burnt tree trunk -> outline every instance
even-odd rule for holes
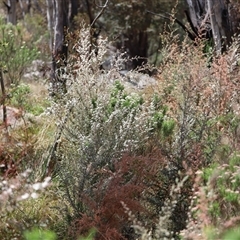
[[[74,20],[74,17],[77,16],[80,6],[80,4],[79,0],[70,0],[69,3],[69,20],[71,24]]]
[[[68,29],[68,9],[69,3],[68,5],[68,0],[54,0],[54,5],[53,3],[54,11],[53,9],[54,14],[53,15],[54,19],[52,20],[54,23],[53,39],[52,54],[52,82],[51,80],[52,86],[52,93],[53,95],[61,93],[64,93],[66,90],[66,79],[64,79],[62,72],[67,63],[68,52],[67,41],[66,37]]]
[[[147,63],[147,59],[148,55],[147,51],[148,49],[148,35],[146,30],[132,30],[130,33],[129,31],[125,39],[127,39],[124,43],[125,46],[124,46],[128,51],[129,57],[133,59],[132,60],[131,68],[135,69],[142,66]]]
[[[233,16],[231,13],[231,7],[229,1],[225,0],[186,0],[189,8],[189,14],[187,14],[188,20],[190,24],[192,29],[198,38],[205,38],[213,41],[216,52],[219,53],[226,50],[226,47],[231,44],[231,39],[235,32],[233,28],[232,22],[234,21]]]

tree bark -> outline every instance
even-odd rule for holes
[[[127,39],[124,43],[124,47],[129,50],[129,57],[132,59],[131,64],[131,68],[134,69],[135,69],[142,66],[147,63],[147,59],[148,55],[147,53],[148,47],[148,35],[146,30],[140,30],[134,29],[127,33],[127,36],[124,38]]]
[[[48,23],[49,39],[49,47],[52,52],[53,43],[54,29],[55,21],[54,23],[55,19],[55,8],[54,4],[55,6],[55,1],[53,0],[46,0],[47,10],[47,19]]]
[[[72,23],[74,19],[74,18],[78,13],[78,9],[79,11],[80,4],[79,0],[70,0],[69,3],[69,22]]]
[[[2,94],[2,98],[0,104],[1,106],[2,104],[3,118],[3,122],[6,129],[7,129],[7,111],[5,103],[6,96],[5,87],[3,76],[2,68],[0,68],[0,82]]]
[[[8,0],[8,1],[6,4],[4,1],[4,3],[7,8],[7,22],[12,23],[14,25],[18,24],[17,23],[16,12],[16,8],[17,0]]]
[[[61,74],[61,70],[63,66],[66,66],[67,62],[68,52],[68,48],[66,42],[66,36],[68,28],[68,0],[55,0],[54,9],[55,7],[54,22],[55,23],[54,30],[53,42],[52,55],[52,89],[54,94],[57,94],[63,91],[64,92],[66,91],[65,86],[65,81],[62,76]]]
[[[186,0],[189,8],[189,17],[188,21],[189,21],[193,31],[195,32],[198,37],[202,38],[206,38],[209,40],[213,40],[216,52],[219,53],[226,50],[226,48],[231,42],[231,38],[234,33],[231,22],[233,21],[229,12],[230,7],[228,1],[220,0]]]
[[[26,0],[27,8],[27,13],[30,14],[31,9],[32,5],[31,0]]]

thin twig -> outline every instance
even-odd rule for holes
[[[196,38],[196,37],[195,33],[193,33],[179,20],[171,14],[169,13],[165,13],[166,15],[159,13],[155,13],[151,11],[147,10],[146,11],[146,12],[154,15],[159,16],[162,18],[169,20],[171,20],[171,18],[182,27],[184,31],[188,34],[189,38],[194,41]]]
[[[5,89],[4,81],[3,77],[2,68],[0,68],[0,82],[2,93],[2,100],[1,104],[3,107],[3,122],[7,130],[7,111],[5,103],[6,94]]]
[[[110,0],[106,0],[105,4],[103,5],[101,10],[95,18],[91,24],[91,29],[95,24],[96,22],[100,17],[103,13],[107,7],[108,1]]]

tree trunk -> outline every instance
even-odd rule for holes
[[[68,48],[66,42],[66,36],[68,28],[68,0],[55,0],[55,11],[54,18],[55,16],[54,23],[55,23],[54,30],[53,42],[52,55],[52,86],[53,94],[57,94],[61,92],[65,92],[66,90],[65,85],[65,81],[61,75],[61,71],[63,66],[66,66],[68,54]]]
[[[77,16],[80,5],[80,4],[79,0],[70,0],[69,3],[69,22],[72,23],[74,19],[75,16]]]
[[[212,29],[213,37],[216,49],[216,50],[219,54],[222,50],[226,50],[226,48],[230,43],[231,41],[231,37],[233,34],[231,26],[229,17],[228,8],[225,4],[223,0],[208,0],[208,7],[210,11],[210,20]]]
[[[5,103],[6,96],[5,87],[3,76],[3,71],[1,67],[0,69],[0,83],[2,94],[2,98],[0,104],[1,106],[2,104],[3,118],[3,122],[6,129],[7,129],[7,111]]]
[[[49,33],[49,47],[52,52],[53,43],[54,29],[55,21],[54,23],[55,19],[55,8],[54,4],[55,6],[55,1],[53,0],[46,0],[47,10],[48,29]]]
[[[14,25],[16,25],[17,21],[16,14],[16,8],[17,0],[8,0],[8,1],[7,5],[4,1],[6,8],[7,6],[7,22],[12,23]]]
[[[32,5],[31,0],[26,0],[27,8],[27,12],[29,15],[32,7]]]
[[[214,42],[215,49],[217,53],[222,53],[220,52],[225,51],[227,46],[231,43],[231,37],[233,36],[234,32],[232,28],[232,24],[231,24],[234,19],[231,18],[230,9],[230,4],[228,1],[220,0],[186,0],[189,7],[189,15],[188,20],[194,32],[197,36],[201,38],[205,38]]]
[[[125,36],[126,41],[124,41],[124,48],[128,50],[129,57],[132,58],[131,64],[131,68],[134,69],[135,69],[142,66],[147,63],[147,59],[148,55],[147,53],[148,47],[148,35],[146,30],[138,30],[134,29],[127,33],[126,38]]]

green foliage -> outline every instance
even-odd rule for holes
[[[56,174],[59,178],[63,189],[66,193],[66,199],[68,203],[68,213],[67,218],[73,234],[87,232],[92,225],[98,227],[97,232],[102,231],[110,236],[110,230],[114,236],[121,236],[122,222],[126,220],[126,215],[121,207],[120,200],[127,201],[136,208],[136,198],[139,194],[139,190],[144,181],[139,185],[128,182],[136,173],[126,173],[123,178],[120,173],[132,164],[117,166],[125,152],[135,154],[143,150],[146,143],[151,136],[153,118],[157,111],[165,114],[167,110],[155,99],[155,104],[151,101],[145,101],[139,93],[130,93],[125,89],[123,77],[111,78],[113,72],[118,69],[118,65],[114,66],[112,72],[102,72],[99,67],[102,61],[101,57],[106,50],[104,44],[100,45],[97,57],[94,53],[89,53],[89,44],[88,39],[85,35],[80,38],[76,53],[86,53],[75,57],[82,60],[74,63],[74,68],[68,70],[70,74],[67,92],[61,99],[54,103],[53,110],[59,127],[57,132],[61,132],[61,138],[57,140],[58,146],[56,152]],[[162,128],[162,134],[166,137],[173,133],[174,122],[164,115]],[[104,206],[108,198],[111,202],[109,209]],[[114,186],[119,186],[119,193],[112,193],[116,190]],[[107,226],[102,219],[110,219]],[[101,216],[98,216],[97,212],[101,210]],[[86,34],[84,28],[81,34]]]
[[[33,47],[28,47],[24,39],[24,35],[23,28],[19,25],[15,26],[10,24],[4,24],[2,19],[0,21],[0,66],[3,70],[9,84],[19,84],[20,81],[26,69],[33,60],[37,58],[39,52]]]
[[[217,202],[213,202],[209,207],[209,212],[213,217],[214,218],[216,219],[221,216],[221,212],[219,203]]]
[[[22,83],[17,85],[12,84],[10,87],[8,97],[8,101],[10,105],[28,112],[36,116],[37,116],[44,112],[45,108],[49,106],[49,102],[47,99],[43,99],[39,100],[34,98],[34,96],[32,96],[32,93],[29,85]]]
[[[204,182],[207,183],[211,177],[218,166],[218,164],[214,163],[213,163],[207,167],[203,169],[202,177]]]
[[[79,237],[78,240],[93,240],[95,235],[96,235],[96,231],[97,230],[94,229],[90,230],[90,231],[87,235],[83,237]]]
[[[29,86],[25,84],[15,85],[12,84],[10,90],[9,94],[10,100],[11,105],[12,105],[17,108],[22,108],[26,109],[29,104],[30,87]]]
[[[208,167],[204,168],[203,173],[203,180],[206,182],[204,183],[211,182],[213,178],[215,182],[216,180],[216,186],[214,190],[215,193],[219,195],[223,202],[224,201],[232,203],[238,203],[239,199],[239,190],[240,178],[237,173],[239,169],[240,165],[240,158],[239,156],[236,152],[229,160],[229,164],[223,164],[222,166],[215,163]],[[214,214],[220,215],[219,213],[220,207],[213,204],[211,209],[209,210]]]
[[[237,161],[235,160],[239,161],[239,157],[236,157],[236,155],[233,159],[230,159],[230,163],[229,165],[225,165],[220,171],[220,173],[217,181],[217,185],[220,194],[223,199],[228,202],[237,203],[239,200],[239,190],[240,178],[237,173],[240,167],[240,165],[238,164],[236,164],[232,165],[232,161],[233,162]]]
[[[223,238],[223,240],[239,240],[240,238],[240,227],[236,227],[232,229],[227,231],[224,235]]]
[[[57,236],[54,231],[46,230],[44,230],[35,228],[31,230],[24,231],[24,240],[56,240],[57,238]],[[95,230],[91,230],[87,236],[83,237],[79,237],[78,240],[93,240],[96,231]]]
[[[173,134],[173,131],[175,127],[175,123],[176,124],[174,120],[172,119],[168,120],[163,123],[162,129],[163,135],[164,137],[168,137]]]
[[[138,107],[142,105],[144,102],[143,98],[137,94],[129,94],[124,91],[124,85],[119,82],[121,81],[116,81],[114,84],[114,86],[111,92],[111,97],[109,102],[108,111],[110,115],[116,108],[121,109],[122,109],[126,108],[130,110]]]
[[[150,122],[151,128],[152,126],[152,131],[156,133],[161,137],[166,138],[170,137],[173,134],[176,124],[175,120],[172,119],[167,116],[168,107],[165,105],[164,105],[162,100],[161,97],[156,94],[155,93],[152,99],[152,105],[153,111],[152,118]]]
[[[56,240],[57,238],[56,239],[56,234],[54,232],[46,230],[34,229],[33,230],[27,231],[24,232],[24,239],[27,240]]]

